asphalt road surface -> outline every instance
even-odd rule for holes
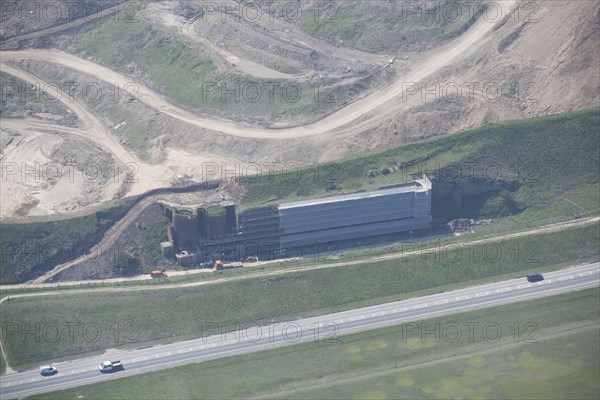
[[[221,333],[219,325],[207,323],[202,334],[203,338],[152,347],[144,349],[119,352],[109,356],[102,356],[54,364],[59,370],[57,375],[44,377],[34,370],[0,376],[0,399],[15,398],[109,380],[237,354],[252,352],[285,345],[314,340],[324,341],[333,340],[341,335],[475,309],[526,300],[600,286],[600,263],[594,262],[544,274],[546,280],[530,284],[523,278],[483,285],[411,299],[293,321],[262,326],[244,326],[233,332]],[[98,372],[98,365],[107,359],[123,361],[125,370],[107,374]]]

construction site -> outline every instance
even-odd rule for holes
[[[216,260],[233,261],[251,259],[270,260],[311,255],[327,249],[335,249],[355,247],[365,238],[381,237],[397,234],[411,234],[418,231],[428,231],[431,227],[431,181],[423,174],[419,179],[407,183],[384,186],[372,191],[359,191],[354,193],[283,203],[271,206],[252,208],[237,212],[235,202],[229,199],[209,204],[183,205],[163,201],[159,203],[170,222],[167,241],[160,243],[161,252],[164,257],[176,259],[178,265],[188,267],[197,265],[213,267]]]

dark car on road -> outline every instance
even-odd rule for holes
[[[544,280],[544,278],[542,274],[538,273],[529,273],[527,276],[527,280],[530,282],[536,282]]]
[[[57,374],[56,373],[59,371],[54,367],[49,365],[45,365],[45,366],[40,367],[40,374],[44,376]]]

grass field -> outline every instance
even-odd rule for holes
[[[373,1],[339,2],[320,1],[320,7],[314,5],[303,13],[302,28],[309,33],[326,40],[332,40],[364,51],[375,52],[419,49],[437,45],[459,35],[467,29],[473,21],[477,19],[481,10],[481,1],[447,0],[436,3],[438,8],[433,8],[432,4],[420,3],[400,3],[377,0]]]
[[[6,366],[4,358],[1,353],[0,356],[0,374],[3,374],[5,372],[6,368]]]
[[[11,367],[16,370],[35,366],[38,362],[70,358],[74,355],[114,347],[173,341],[200,336],[202,325],[208,322],[217,322],[233,328],[236,323],[254,322],[261,323],[272,319],[280,321],[391,301],[478,283],[521,276],[535,269],[546,270],[598,258],[597,244],[600,239],[598,225],[494,243],[492,247],[474,247],[472,251],[450,249],[428,254],[343,267],[293,273],[279,276],[252,278],[222,284],[165,290],[129,291],[82,294],[68,294],[46,297],[14,298],[0,306],[3,323],[13,330],[3,334],[3,341]],[[72,337],[62,335],[49,341],[47,330],[59,326],[61,332],[70,325],[80,327],[80,333]],[[89,341],[81,331],[86,327],[102,330],[102,334]],[[22,335],[26,328],[31,329],[38,334]]]
[[[265,117],[269,122],[280,119],[291,120],[315,117],[326,114],[344,105],[359,93],[370,88],[371,76],[363,76],[356,82],[349,85],[336,86],[342,79],[322,79],[317,83],[324,94],[335,87],[338,102],[315,98],[315,82],[289,82],[279,79],[261,79],[243,75],[221,73],[214,64],[209,53],[199,45],[178,37],[139,17],[136,22],[116,21],[109,19],[95,25],[73,39],[73,44],[76,49],[108,66],[121,71],[130,65],[135,65],[137,71],[148,80],[156,89],[167,97],[184,106],[198,110],[216,112],[230,118],[234,116]],[[112,43],[109,50],[106,43]]]
[[[69,116],[69,123],[77,123],[77,116],[69,113],[63,104],[56,101],[51,97],[45,95],[38,87],[34,92],[30,84],[3,72],[0,72],[0,86],[2,89],[2,96],[3,106],[0,112],[0,116],[5,117],[20,113],[28,115],[39,113],[50,113],[65,117]],[[52,93],[53,88],[49,88],[47,92]]]
[[[526,399],[597,399],[600,393],[599,336],[599,288],[587,290],[449,316],[339,337],[339,342],[314,342],[205,362],[32,397],[48,399],[97,399],[114,397],[117,392],[122,399],[262,398],[335,399],[495,398]],[[499,334],[487,335],[484,328],[488,324],[497,324]],[[438,333],[421,336],[425,329],[435,331],[437,325]],[[459,337],[456,330],[450,331],[450,326],[462,326]],[[471,334],[468,329],[469,324],[474,327]]]
[[[600,340],[598,323],[551,333],[547,336],[540,336],[541,342],[516,346],[501,346],[488,352],[484,351],[465,354],[464,358],[460,357],[419,367],[371,373],[349,379],[339,378],[325,384],[316,390],[307,385],[307,390],[301,389],[285,393],[287,399],[350,399],[447,399],[451,398],[480,399],[596,399],[600,393],[599,381],[598,348],[594,347]],[[580,347],[591,349],[588,353]]]

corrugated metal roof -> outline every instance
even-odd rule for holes
[[[364,199],[383,196],[388,196],[403,193],[413,192],[422,190],[423,188],[420,184],[415,182],[415,183],[400,187],[376,190],[367,192],[356,193],[326,197],[317,199],[312,199],[294,202],[283,203],[278,206],[279,209],[284,209],[309,206],[332,203],[341,202]]]

